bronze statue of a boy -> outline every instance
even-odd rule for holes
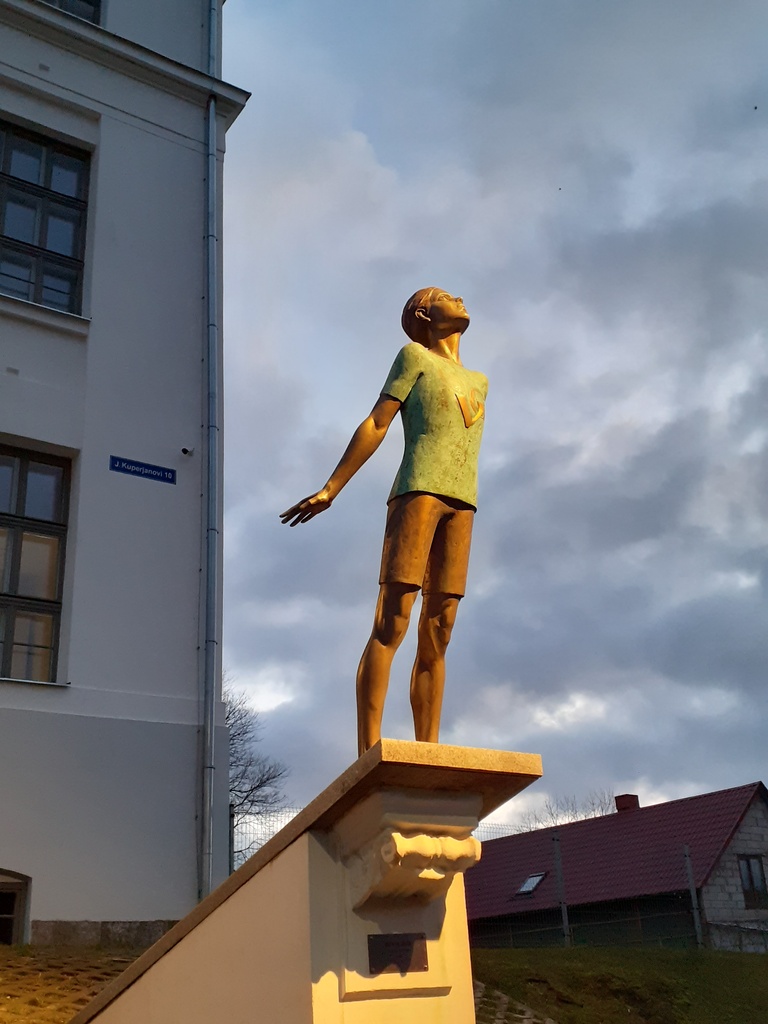
[[[437,742],[445,679],[445,656],[460,599],[464,595],[477,488],[477,468],[488,382],[483,374],[463,368],[459,356],[459,342],[470,321],[462,299],[434,287],[415,292],[402,311],[402,326],[411,341],[399,351],[372,412],[356,430],[342,458],[323,488],[280,514],[282,521],[292,526],[306,522],[329,507],[342,488],[378,448],[397,412],[401,411],[405,440],[404,456],[390,493],[374,624],[357,672],[358,749],[360,754],[378,742],[392,659],[404,636],[419,588],[423,595],[416,657],[411,676],[410,696],[417,741]]]

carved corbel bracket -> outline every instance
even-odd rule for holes
[[[390,828],[382,831],[370,842],[358,850],[347,862],[351,900],[354,909],[360,909],[371,900],[412,900],[425,903],[444,896],[456,874],[464,872],[480,859],[480,842],[471,836],[461,839],[443,835],[415,834],[407,835]]]

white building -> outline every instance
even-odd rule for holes
[[[154,922],[178,919],[228,871],[226,737],[216,681],[219,598],[217,459],[217,409],[209,403],[209,385],[215,394],[218,342],[220,168],[225,133],[248,94],[219,80],[219,0],[0,0],[0,765],[0,941],[68,941],[150,936]],[[215,772],[205,761],[214,748]]]

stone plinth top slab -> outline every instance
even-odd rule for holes
[[[313,819],[313,824],[305,824],[305,828],[328,829],[354,805],[370,792],[392,789],[477,793],[482,797],[482,818],[543,775],[540,755],[440,744],[382,739],[344,772],[293,821],[297,822],[306,815]]]

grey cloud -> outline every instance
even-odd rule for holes
[[[474,316],[462,357],[491,376],[483,471],[469,587],[449,653],[444,731],[469,743],[529,744],[544,754],[548,790],[570,791],[645,779],[659,791],[734,785],[759,777],[764,757],[763,677],[768,459],[763,436],[768,378],[764,356],[766,193],[760,186],[766,135],[745,109],[764,72],[765,8],[752,0],[641,4],[461,2],[396,1],[383,7],[287,0],[278,7],[250,8],[232,77],[257,91],[229,142],[226,648],[236,668],[299,665],[306,679],[295,699],[265,714],[265,746],[292,767],[291,798],[305,803],[354,757],[354,671],[371,623],[386,496],[399,455],[399,440],[380,452],[320,520],[288,532],[276,514],[323,483],[359,419],[367,413],[402,338],[397,321],[402,301],[417,287],[430,282],[462,291]],[[576,721],[561,731],[542,726],[540,713],[577,693],[632,707],[636,722]],[[386,727],[407,737],[411,637],[396,659]],[[231,33],[244,3],[230,0],[226,7]],[[709,718],[700,701],[719,699],[725,710]]]
[[[764,691],[763,670],[768,660],[768,633],[763,595],[756,589],[734,593],[712,595],[691,601],[667,614],[648,629],[643,639],[649,663],[668,676],[692,682],[713,682],[731,688],[742,688],[757,692]]]
[[[763,278],[768,270],[768,249],[764,241],[768,223],[768,209],[733,201],[725,201],[680,215],[666,214],[638,229],[615,231],[562,244],[559,281],[598,317],[605,317],[611,325],[638,311],[652,324],[665,327],[665,340],[676,333],[676,344],[700,351],[702,339],[715,346],[726,346],[733,341],[734,333],[743,332],[752,322],[752,306],[743,302],[742,277]]]
[[[768,375],[756,377],[752,384],[739,399],[738,408],[738,419],[743,429],[750,431],[764,426],[766,418],[766,409],[768,409]]]

